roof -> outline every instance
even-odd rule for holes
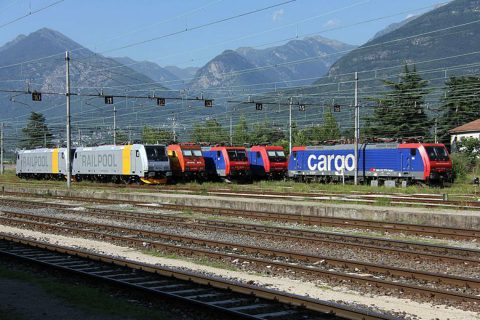
[[[478,119],[473,121],[472,121],[463,125],[450,130],[448,131],[451,133],[473,132],[480,132],[480,119]]]

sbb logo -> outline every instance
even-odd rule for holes
[[[313,171],[334,171],[341,172],[342,170],[349,171],[353,171],[355,163],[354,164],[355,158],[353,154],[349,154],[345,156],[343,155],[321,155],[315,156],[317,155],[311,154],[307,160],[308,168]]]

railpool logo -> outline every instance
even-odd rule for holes
[[[355,164],[355,158],[354,154],[342,155],[328,154],[330,155],[315,155],[313,154],[308,157],[307,162],[308,168],[312,171],[334,171],[341,172],[342,170],[349,171],[353,171]]]

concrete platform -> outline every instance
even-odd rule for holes
[[[232,209],[250,211],[257,211],[304,215],[345,218],[390,222],[419,224],[457,228],[480,229],[480,210],[464,210],[429,208],[421,208],[390,206],[379,206],[343,203],[326,203],[302,200],[285,200],[245,198],[222,196],[212,196],[151,192],[126,192],[111,190],[74,190],[68,191],[64,189],[45,189],[5,186],[4,191],[46,194],[61,196],[73,196],[100,199],[111,199],[137,201],[148,203],[161,203]]]

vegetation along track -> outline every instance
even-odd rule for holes
[[[296,278],[315,280],[321,278],[340,283],[348,282],[367,287],[381,288],[385,291],[394,291],[402,296],[408,295],[416,297],[420,296],[429,301],[443,302],[448,301],[455,301],[469,309],[477,310],[480,299],[478,290],[480,286],[480,279],[451,276],[445,274],[422,272],[366,263],[326,258],[331,266],[325,267],[319,261],[325,261],[323,257],[253,246],[161,233],[136,228],[132,228],[67,219],[62,219],[30,214],[2,211],[5,213],[0,218],[2,224],[44,231],[111,241],[115,243],[119,243],[187,256],[203,257],[230,262],[241,261],[248,264],[252,270],[259,271],[271,270],[270,273],[288,275],[294,274]],[[366,275],[362,271],[371,273]]]
[[[350,319],[363,319],[367,320],[382,319],[393,319],[393,317],[364,309],[349,307],[344,305],[302,297],[259,287],[194,273],[169,269],[155,265],[150,265],[73,248],[59,246],[12,236],[0,235],[0,255],[13,257],[98,279],[142,290],[211,309],[219,313],[227,313],[238,318],[251,319],[329,319],[333,320]]]
[[[309,215],[300,215],[293,213],[279,213],[230,209],[224,208],[160,203],[162,204],[154,204],[155,208],[180,211],[190,211],[215,215],[235,217],[242,217],[246,219],[269,221],[300,224],[343,228],[360,229],[391,233],[397,233],[438,238],[477,241],[480,237],[480,230],[472,229],[440,227],[436,226],[401,223],[332,217],[328,217]],[[149,208],[153,206],[144,202],[134,201],[126,201],[101,198],[89,198],[68,196],[49,196],[48,199],[58,199],[87,202],[87,203],[126,204],[134,205],[138,207]],[[32,197],[41,197],[43,195],[18,192],[4,192],[5,195],[21,197],[31,196]]]

